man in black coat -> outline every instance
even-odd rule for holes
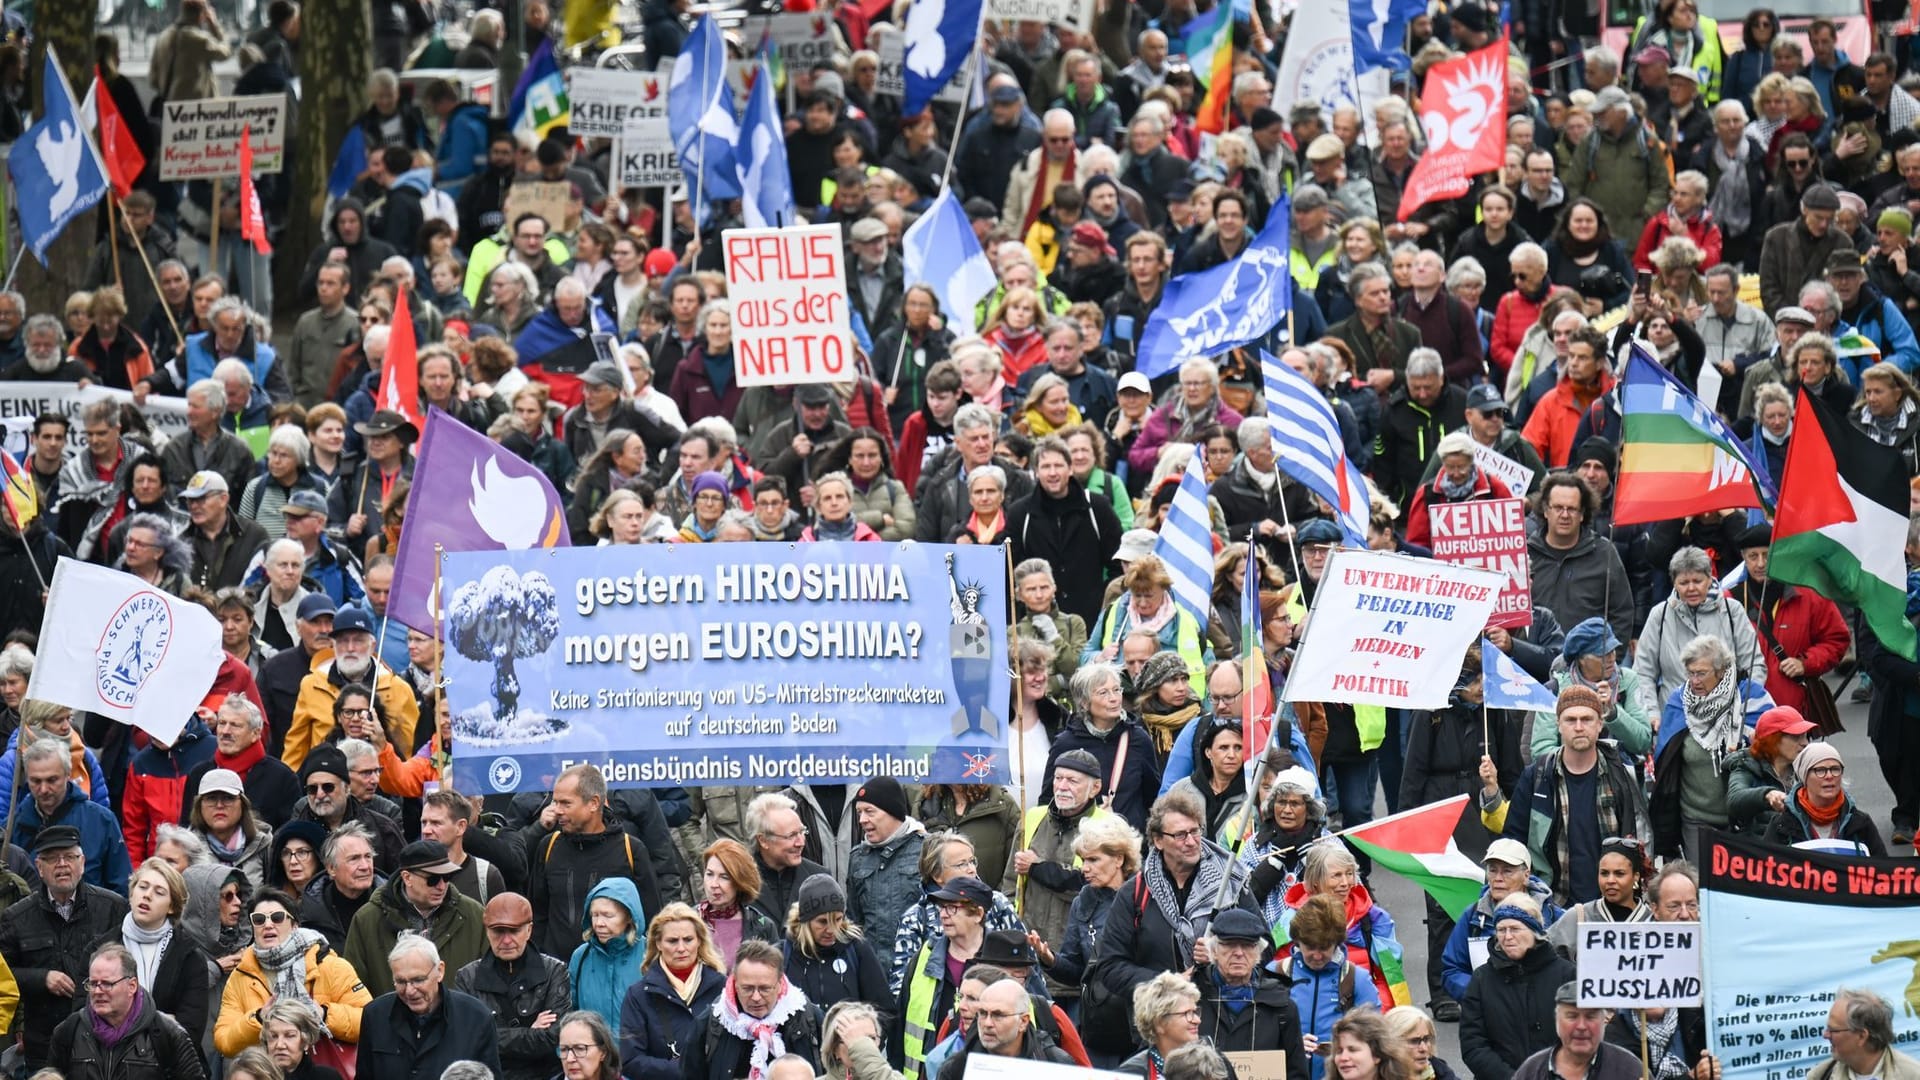
[[[700,1037],[682,1052],[682,1076],[687,1080],[734,1080],[748,1076],[756,1044],[753,1029],[766,1023],[775,1027],[786,1054],[796,1054],[810,1062],[819,1060],[821,1021],[819,1008],[808,1002],[803,992],[784,979],[784,960],[779,946],[759,941],[741,942],[732,973],[716,1008],[705,1018]]]
[[[999,429],[999,418],[984,406],[973,402],[960,407],[954,415],[954,445],[935,459],[921,478],[918,487],[920,507],[915,538],[928,543],[948,543],[950,532],[968,519],[971,512],[966,477],[974,469],[988,464],[999,465],[1006,474],[1007,484],[1003,504],[1010,506],[1031,493],[1034,484],[1028,472],[1009,460],[994,455],[995,439]]]
[[[967,1074],[969,1056],[986,1055],[1073,1066],[1073,1059],[1044,1032],[1035,1027],[1032,1015],[1035,1003],[1019,980],[1003,979],[990,985],[981,992],[975,1030],[958,1050],[943,1063],[938,1073],[938,1080],[959,1080]]]
[[[1264,919],[1236,907],[1218,913],[1207,935],[1210,963],[1196,967],[1192,980],[1200,989],[1201,1035],[1222,1052],[1283,1051],[1287,1054],[1288,1080],[1308,1080],[1308,1056],[1302,1050],[1300,1019],[1287,983],[1263,973],[1259,961],[1270,940]],[[1239,996],[1251,990],[1251,1001]]]
[[[1107,568],[1118,549],[1122,527],[1108,500],[1092,497],[1072,475],[1070,459],[1065,443],[1050,435],[1037,445],[1032,458],[1038,486],[1032,494],[1008,507],[1006,528],[1014,546],[1013,558],[1016,563],[1031,558],[1042,558],[1054,566],[1060,610],[1082,617],[1091,626],[1099,617]]]
[[[588,893],[603,877],[622,876],[634,881],[646,913],[657,913],[666,901],[654,869],[648,844],[636,841],[607,810],[608,793],[604,776],[596,766],[581,764],[562,771],[555,783],[552,802],[543,808],[534,824],[521,833],[528,843],[528,895],[536,915],[534,940],[540,951],[552,956],[570,956],[579,943],[579,912],[584,912]],[[667,852],[673,851],[670,836],[664,841]]]
[[[230,694],[220,707],[212,725],[216,742],[215,756],[189,772],[181,800],[181,825],[188,824],[204,776],[215,768],[230,770],[241,776],[246,796],[257,814],[274,830],[288,821],[301,797],[300,781],[282,761],[266,753],[264,716],[250,699],[239,693]]]
[[[24,1019],[21,1026],[25,1065],[29,1073],[48,1064],[52,1033],[86,997],[80,985],[87,977],[91,944],[119,927],[129,908],[123,897],[81,881],[85,863],[79,830],[65,824],[43,828],[34,840],[34,862],[41,881],[29,896],[0,913],[0,955],[12,970],[19,987]]]
[[[558,1044],[559,1018],[570,1010],[571,992],[567,963],[531,948],[534,912],[526,897],[512,892],[492,896],[483,912],[489,951],[461,968],[455,975],[455,989],[478,1000],[493,1011],[502,1069],[501,1080],[547,1080],[553,1073]]]
[[[432,941],[422,935],[403,936],[387,960],[396,990],[371,1001],[363,1013],[358,1050],[357,1076],[366,1080],[437,1080],[447,1066],[457,1061],[476,1061],[488,1067],[496,1078],[503,1074],[494,1014],[485,1003],[467,994],[444,987],[445,965]]]
[[[136,960],[126,947],[117,943],[104,945],[93,955],[88,971],[91,988],[86,991],[86,1005],[65,1018],[53,1032],[50,1048],[50,1066],[68,1080],[204,1080],[207,1072],[195,1039],[176,1020],[158,1010],[152,996],[141,991]],[[117,1042],[104,1046],[95,1025],[116,1029],[131,1022]]]
[[[800,815],[797,802],[785,794],[774,793],[758,797],[749,805],[744,823],[751,839],[756,865],[762,879],[762,889],[751,906],[773,920],[776,926],[784,926],[790,905],[797,900],[799,885],[812,876],[829,873],[826,867],[804,856],[809,833]]]
[[[1240,459],[1210,487],[1209,495],[1219,504],[1231,540],[1258,535],[1268,558],[1274,565],[1291,566],[1290,550],[1293,538],[1288,526],[1296,529],[1320,515],[1309,492],[1277,471],[1270,422],[1264,417],[1251,417],[1244,420],[1236,436],[1242,451]]]

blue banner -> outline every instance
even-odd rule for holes
[[[908,783],[1010,783],[1006,738],[1008,699],[1006,557],[1000,548],[917,544],[817,543],[630,546],[445,554],[442,595],[447,598],[445,662],[454,735],[453,774],[459,790],[486,793],[550,789],[559,771],[578,763],[597,764],[613,786],[725,786],[802,782],[841,783],[888,774]]]

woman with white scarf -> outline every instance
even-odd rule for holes
[[[1701,827],[1727,829],[1729,822],[1726,777],[1738,751],[1746,747],[1760,715],[1775,704],[1764,688],[1745,676],[1748,669],[1736,671],[1734,652],[1723,639],[1709,632],[1693,638],[1679,652],[1685,681],[1669,695],[1661,715],[1649,812],[1658,856],[1686,855],[1697,863]]]
[[[198,1046],[207,1025],[210,988],[209,958],[190,932],[180,932],[180,920],[189,896],[182,874],[165,860],[150,857],[138,868],[129,887],[129,911],[119,928],[93,945],[123,944],[135,958],[140,988],[152,998],[155,1008],[180,1023]]]

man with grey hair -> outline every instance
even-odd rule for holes
[[[1820,181],[1809,185],[1800,197],[1798,218],[1771,226],[1762,241],[1759,258],[1760,289],[1763,309],[1772,313],[1788,305],[1790,297],[1805,284],[1820,279],[1831,255],[1852,250],[1852,241],[1833,225],[1841,205],[1834,189]]]
[[[1080,148],[1076,142],[1077,124],[1073,113],[1063,108],[1048,109],[1041,122],[1041,145],[1027,154],[1012,171],[1008,181],[1000,221],[1009,236],[1023,237],[1041,212],[1051,208],[1054,184],[1048,178],[1080,176]]]
[[[915,536],[923,542],[945,543],[953,529],[963,522],[970,511],[967,480],[970,471],[989,464],[998,465],[1006,472],[1008,483],[1004,501],[1009,506],[1030,494],[1034,485],[1031,475],[1017,464],[994,453],[1000,418],[982,404],[968,403],[954,413],[954,445],[934,460],[923,474],[919,484],[920,510]]]
[[[1488,373],[1480,337],[1476,312],[1447,289],[1447,267],[1443,256],[1437,251],[1423,249],[1415,255],[1412,273],[1412,289],[1399,299],[1395,313],[1417,328],[1424,345],[1438,353],[1448,382],[1461,389],[1485,379]]]
[[[130,856],[113,811],[91,800],[72,775],[71,748],[63,738],[47,737],[32,741],[22,752],[25,783],[29,797],[16,809],[10,841],[24,849],[34,850],[35,839],[42,831],[65,825],[76,830],[86,853],[83,876],[85,882],[125,895],[130,876]]]
[[[1260,540],[1275,565],[1290,565],[1288,554],[1292,540],[1294,523],[1302,523],[1318,515],[1310,492],[1277,471],[1271,421],[1265,417],[1249,417],[1241,422],[1237,437],[1241,453],[1230,469],[1213,482],[1209,494],[1218,504],[1232,538],[1250,535]],[[1303,357],[1299,350],[1289,351]]]
[[[168,483],[183,490],[197,474],[210,470],[224,479],[230,492],[242,490],[258,470],[253,452],[243,440],[221,426],[230,404],[225,384],[208,375],[192,384],[186,394],[188,432],[170,439],[160,455]]]
[[[1365,380],[1376,392],[1384,394],[1398,386],[1411,354],[1421,346],[1420,330],[1412,324],[1394,315],[1391,279],[1386,269],[1376,261],[1358,265],[1347,277],[1347,290],[1354,303],[1354,314],[1328,327],[1327,336],[1337,338],[1347,345],[1354,358],[1356,376]]]
[[[175,597],[185,594],[191,564],[191,553],[184,541],[176,536],[166,518],[154,513],[134,513],[124,522],[123,551],[115,567]]]
[[[1064,110],[1074,117],[1076,132],[1076,144],[1082,151],[1095,144],[1112,145],[1119,141],[1118,134],[1122,127],[1120,108],[1102,82],[1102,60],[1093,54],[1081,49],[1073,49],[1066,53],[1061,66],[1067,79],[1063,92],[1052,101],[1053,109]]]
[[[1878,1077],[1882,1080],[1913,1080],[1920,1075],[1920,1061],[1894,1049],[1893,1007],[1887,1000],[1870,990],[1841,987],[1836,993],[1823,1033],[1830,1045],[1830,1057],[1813,1068],[1807,1080],[1841,1080],[1848,1077]]]
[[[753,907],[774,920],[776,925],[784,924],[784,916],[776,916],[775,912],[787,912],[790,904],[797,896],[800,883],[817,874],[829,874],[827,867],[804,856],[808,834],[797,802],[785,793],[769,793],[755,798],[748,806],[744,821],[757,868],[762,876],[762,892],[753,902]]]
[[[366,822],[350,821],[331,830],[318,851],[323,874],[311,884],[302,898],[299,924],[323,934],[336,952],[344,950],[348,929],[355,916],[371,899],[375,888],[386,881],[376,872],[375,833]]]
[[[1668,203],[1670,183],[1664,155],[1648,152],[1649,136],[1635,114],[1627,91],[1611,85],[1596,94],[1593,135],[1573,148],[1569,162],[1560,169],[1560,177],[1570,198],[1590,197],[1602,208],[1615,236],[1639,238],[1647,221]]]
[[[92,370],[82,361],[69,355],[65,348],[65,330],[57,316],[42,313],[26,320],[25,329],[16,339],[24,343],[22,357],[0,372],[0,380],[11,382],[73,383],[82,388],[92,384]]]
[[[1465,424],[1466,393],[1460,386],[1446,381],[1441,355],[1432,348],[1414,348],[1407,361],[1403,385],[1390,398],[1375,441],[1374,454],[1375,479],[1383,493],[1403,507],[1411,500],[1432,450],[1448,432]]]
[[[27,311],[25,299],[19,292],[11,289],[0,290],[0,367],[10,367],[20,361],[24,355],[25,339],[21,332]]]
[[[284,402],[292,399],[292,389],[283,366],[278,363],[275,350],[257,335],[254,310],[236,296],[224,296],[212,304],[207,314],[208,332],[188,336],[181,365],[188,386],[211,376],[215,365],[223,359],[236,358],[246,363],[253,373],[255,385],[264,388],[273,402]]]
[[[445,986],[446,966],[433,942],[423,934],[403,933],[385,957],[394,991],[375,998],[364,1008],[358,1048],[367,1055],[357,1074],[367,1080],[418,1080],[437,1077],[457,1062],[477,1062],[494,1076],[504,1075],[493,1011],[477,998]]]
[[[295,624],[302,600],[312,592],[305,580],[306,556],[300,542],[287,537],[269,544],[262,555],[261,574],[264,583],[255,606],[255,620],[262,641],[277,650],[288,649],[296,639]]]
[[[1732,416],[1736,411],[1743,377],[1755,363],[1771,353],[1775,344],[1775,327],[1766,313],[1740,299],[1739,268],[1731,262],[1722,262],[1707,269],[1704,276],[1708,307],[1695,324],[1706,348],[1705,358],[1721,375],[1722,389],[1717,405],[1722,414]]]
[[[296,775],[278,757],[266,753],[266,719],[260,708],[245,694],[228,694],[210,723],[215,739],[214,757],[189,771],[183,788],[181,824],[185,824],[196,799],[202,778],[215,768],[230,770],[241,777],[244,791],[257,814],[274,830],[289,820],[301,794]]]

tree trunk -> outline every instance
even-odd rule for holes
[[[283,310],[297,310],[296,287],[308,256],[324,239],[327,180],[340,145],[351,126],[367,107],[366,86],[370,71],[371,18],[368,0],[330,0],[303,5],[299,65],[303,93],[299,125],[291,141],[289,221],[275,257],[275,294]]]
[[[26,73],[33,92],[33,113],[36,118],[44,113],[42,77],[46,47],[53,46],[74,93],[76,106],[84,97],[91,79],[96,12],[94,3],[42,3],[38,5],[33,28],[34,42]],[[62,312],[68,295],[81,288],[105,204],[103,200],[99,207],[76,216],[47,250],[48,264],[44,269],[30,254],[21,260],[13,285],[26,299],[28,313]]]

